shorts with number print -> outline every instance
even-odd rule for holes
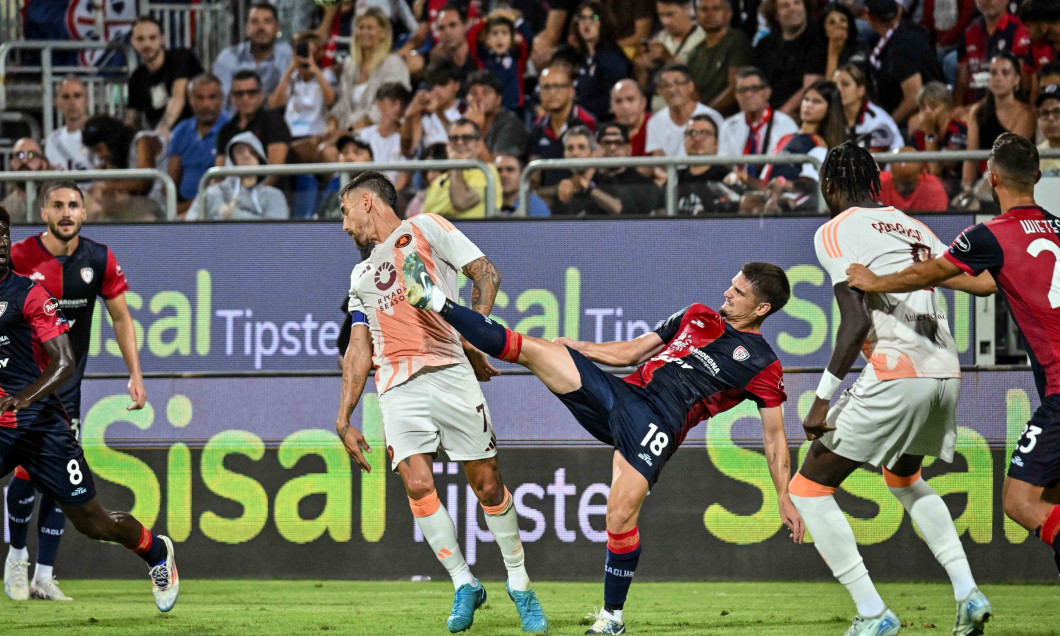
[[[426,370],[378,396],[391,469],[396,471],[399,462],[415,454],[434,455],[443,448],[452,461],[464,461],[484,459],[497,455],[496,443],[488,407],[470,363],[462,363]]]
[[[1054,394],[1046,396],[1027,424],[1012,454],[1007,476],[1036,486],[1050,488],[1060,483],[1060,395]]]
[[[52,496],[56,501],[67,504],[81,504],[94,498],[96,494],[92,474],[84,458],[83,451],[74,434],[65,421],[58,421],[46,428],[14,428],[0,427],[0,477],[5,476],[20,465],[28,472],[33,481],[43,492]]]

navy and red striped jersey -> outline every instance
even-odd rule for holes
[[[9,270],[0,281],[0,395],[16,395],[38,379],[49,361],[42,343],[68,332],[68,323],[60,310],[57,300],[42,286],[23,276]],[[9,410],[0,415],[0,427],[28,427],[53,425],[57,421],[67,421],[64,408],[55,394],[51,394],[14,413]]]
[[[973,21],[963,34],[961,41],[957,48],[959,61],[967,63],[970,90],[966,92],[965,104],[972,104],[984,97],[989,73],[989,61],[999,53],[1005,51],[1010,52],[1027,65],[1031,65],[1031,41],[1026,28],[1016,16],[1006,13],[1001,17],[993,34],[987,34],[984,18],[980,17]]]
[[[641,387],[673,433],[678,444],[684,439],[688,431],[702,421],[732,408],[748,398],[762,408],[779,407],[786,399],[781,365],[774,352],[761,334],[740,331],[729,325],[719,313],[696,302],[686,309],[673,314],[654,331],[667,343],[665,349],[624,379],[628,383]]]
[[[80,383],[87,361],[91,332],[91,324],[97,296],[109,299],[119,296],[129,289],[126,278],[109,247],[81,236],[75,251],[61,261],[50,253],[42,242],[40,236],[33,236],[14,244],[11,249],[11,259],[15,271],[41,284],[58,299],[61,310],[69,321],[71,344],[77,363],[75,372],[68,383]]]
[[[951,262],[969,274],[976,275],[987,269],[993,275],[1000,290],[1007,298],[1011,313],[1026,340],[1038,391],[1041,398],[1060,393],[1060,238],[1060,219],[1038,206],[1020,206],[984,223],[970,227],[957,237],[944,255]]]

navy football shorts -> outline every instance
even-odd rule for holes
[[[1060,395],[1054,394],[1046,396],[1027,424],[1012,454],[1007,475],[1012,478],[1037,486],[1050,488],[1060,483]]]
[[[580,375],[582,386],[579,390],[557,396],[568,408],[582,427],[600,441],[614,447],[639,472],[647,479],[650,488],[654,486],[664,465],[676,449],[675,438],[650,403],[643,395],[642,389],[602,370],[580,353],[567,347]]]
[[[56,501],[67,504],[81,504],[93,499],[96,493],[91,472],[84,458],[84,454],[73,432],[63,421],[57,420],[54,426],[46,429],[34,428],[12,428],[0,427],[0,477],[5,476],[20,465],[28,472],[33,481],[41,491],[52,496]]]

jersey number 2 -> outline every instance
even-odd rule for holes
[[[1054,309],[1060,306],[1060,248],[1053,242],[1043,238],[1039,238],[1031,242],[1027,249],[1028,253],[1033,257],[1037,257],[1044,251],[1052,253],[1055,257],[1054,266],[1048,296],[1050,307]]]

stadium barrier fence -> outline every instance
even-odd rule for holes
[[[168,173],[151,169],[96,169],[80,171],[63,171],[59,170],[37,171],[0,172],[0,182],[22,182],[26,183],[76,179],[80,182],[96,180],[160,180],[163,185],[166,219],[175,221],[177,205],[177,187]],[[35,210],[37,193],[35,188],[26,187],[26,210]]]

